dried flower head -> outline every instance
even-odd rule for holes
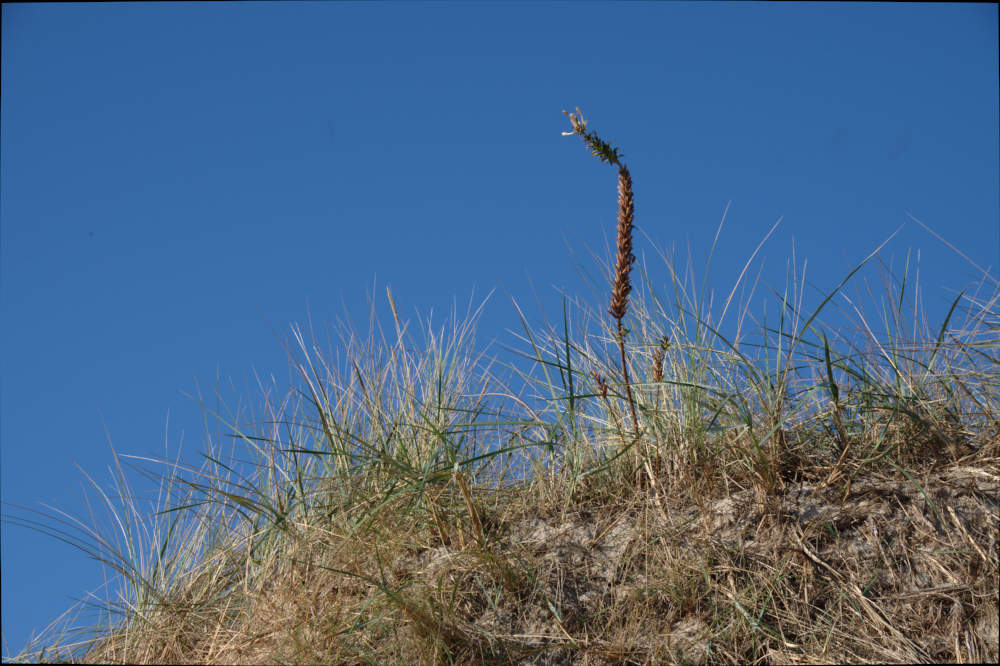
[[[662,382],[663,378],[663,363],[666,351],[669,346],[669,338],[666,336],[662,336],[659,348],[654,351],[653,356],[652,377],[655,382]]]
[[[628,296],[631,290],[630,275],[630,269],[635,260],[632,250],[632,237],[634,213],[634,207],[631,178],[627,167],[621,166],[619,170],[618,191],[617,259],[616,271],[610,307],[608,311],[613,317],[620,320],[625,316],[628,302]]]
[[[601,375],[595,370],[591,370],[590,373],[594,379],[597,385],[598,390],[602,397],[606,399],[608,395],[608,387],[605,381]]]

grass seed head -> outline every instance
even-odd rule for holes
[[[662,382],[663,378],[663,363],[666,351],[669,346],[669,339],[666,335],[662,336],[659,348],[654,351],[653,356],[652,377],[655,382]]]
[[[621,166],[619,170],[618,189],[617,261],[615,278],[610,307],[608,311],[613,317],[620,320],[625,316],[628,303],[628,297],[631,290],[630,273],[631,267],[635,260],[632,250],[632,239],[634,211],[631,176],[626,166]]]

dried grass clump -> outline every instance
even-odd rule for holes
[[[116,454],[119,489],[104,495],[118,534],[60,514],[56,528],[16,515],[5,520],[50,531],[109,563],[121,576],[123,597],[106,603],[98,626],[51,633],[15,657],[16,662],[67,659],[84,663],[581,664],[728,663],[997,662],[1000,489],[999,282],[985,272],[982,284],[963,291],[940,326],[922,325],[910,280],[891,277],[877,326],[853,300],[857,338],[821,321],[820,314],[884,243],[813,308],[794,281],[786,289],[778,325],[745,332],[746,304],[734,334],[727,336],[724,318],[742,277],[717,315],[666,256],[673,303],[631,285],[634,205],[630,177],[619,152],[588,129],[579,111],[569,115],[574,130],[600,158],[619,167],[618,258],[610,270],[612,320],[581,305],[585,326],[542,337],[522,321],[531,356],[545,377],[526,377],[537,396],[516,395],[475,354],[473,330],[478,311],[447,333],[430,333],[420,352],[388,293],[395,335],[341,336],[347,359],[338,366],[294,329],[296,382],[280,402],[264,387],[264,416],[230,419],[235,444],[230,459],[214,446],[200,470],[169,463],[161,509],[149,519],[138,510]],[[500,405],[485,400],[490,387],[499,387]],[[256,456],[250,466],[237,462],[245,450]]]

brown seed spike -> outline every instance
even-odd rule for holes
[[[608,395],[608,387],[602,376],[597,372],[591,369],[590,374],[594,378],[601,396],[606,399]]]
[[[627,167],[623,166],[619,168],[618,199],[619,207],[617,233],[617,266],[609,314],[620,320],[626,315],[628,296],[631,290],[630,275],[631,266],[635,259],[632,253],[632,236],[634,213],[634,207],[631,177]]]
[[[662,382],[663,378],[663,363],[666,351],[669,345],[669,340],[667,336],[662,336],[660,346],[653,354],[652,378],[656,382]]]

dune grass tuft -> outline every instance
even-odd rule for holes
[[[749,294],[730,309],[757,252],[751,256],[720,310],[693,281],[694,271],[662,253],[665,289],[645,269],[632,284],[634,209],[631,178],[618,150],[589,130],[578,108],[571,126],[596,156],[619,168],[617,259],[606,268],[612,296],[606,314],[565,300],[562,327],[530,328],[520,308],[522,354],[535,365],[526,373],[476,352],[474,330],[482,306],[436,331],[428,321],[419,345],[387,289],[394,329],[387,334],[373,314],[367,337],[342,326],[337,360],[294,326],[288,352],[295,377],[289,389],[261,382],[260,413],[204,409],[227,428],[233,446],[212,442],[199,469],[171,461],[114,454],[119,488],[100,492],[111,530],[64,513],[5,513],[4,519],[67,540],[108,565],[121,581],[120,596],[94,602],[100,620],[90,627],[60,623],[12,658],[16,661],[66,660],[83,663],[582,664],[736,663],[997,662],[1000,483],[1000,283],[988,273],[957,295],[943,322],[927,322],[909,262],[898,276],[882,265],[880,244],[833,289],[811,300],[797,269],[778,296],[778,310],[755,315]],[[162,492],[151,514],[130,491],[122,460],[144,466],[161,481]],[[873,315],[848,287],[864,267],[882,270],[883,293],[863,284]],[[509,389],[513,376],[525,380],[518,394]],[[849,324],[824,324],[828,313]]]

